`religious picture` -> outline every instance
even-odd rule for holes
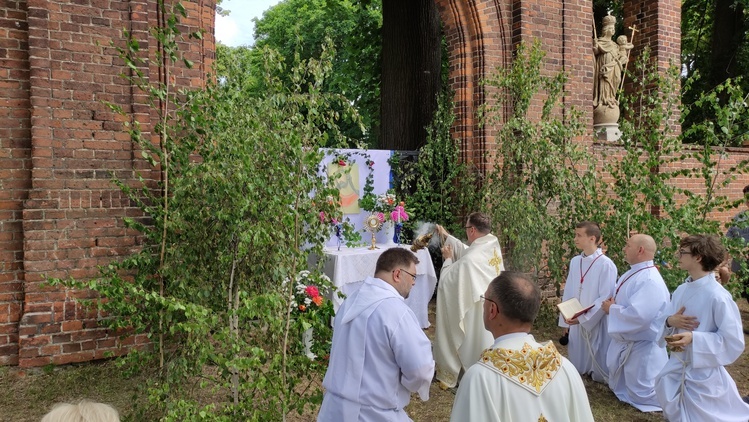
[[[344,166],[339,166],[337,162],[333,161],[328,166],[328,177],[335,181],[335,186],[339,189],[340,197],[341,210],[343,214],[358,214],[360,211],[358,201],[360,197],[359,171],[359,167],[358,163],[352,162]]]

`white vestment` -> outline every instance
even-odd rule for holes
[[[496,237],[490,233],[475,240],[469,247],[450,235],[446,241],[452,247],[456,261],[447,260],[443,266],[438,286],[434,351],[434,356],[437,368],[436,376],[438,380],[453,388],[457,384],[461,369],[465,371],[478,360],[482,352],[493,343],[492,335],[483,326],[483,307],[480,296],[484,294],[490,282],[504,270],[500,246]]]
[[[684,315],[697,317],[699,325],[693,332],[692,343],[686,346],[683,352],[672,352],[668,362],[657,378],[656,393],[666,418],[671,421],[694,422],[711,420],[725,422],[745,422],[749,420],[749,405],[743,402],[734,381],[723,366],[734,362],[744,352],[744,337],[739,310],[731,295],[715,279],[713,272],[697,280],[688,281],[677,288],[662,320],[663,336],[684,331],[665,327],[665,319],[685,306]]]
[[[539,345],[531,335],[524,333],[514,333],[499,337],[491,348],[483,353],[480,361],[466,372],[461,382],[452,408],[451,421],[456,422],[488,421],[495,422],[522,421],[568,421],[581,422],[594,421],[584,385],[574,366],[556,350],[552,342]]]
[[[383,421],[412,421],[403,409],[410,401],[411,392],[417,392],[422,400],[428,400],[430,386],[434,372],[431,344],[421,328],[414,314],[394,287],[380,279],[368,277],[360,289],[345,300],[335,317],[334,330],[329,366],[323,381],[325,395],[318,417],[318,421],[332,422]]]
[[[631,269],[620,277],[614,290],[615,304],[610,306],[608,318],[608,331],[611,339],[607,356],[607,363],[609,371],[609,386],[620,400],[630,404],[643,412],[660,411],[661,409],[654,391],[655,379],[668,360],[666,349],[657,343],[660,330],[659,320],[669,302],[669,292],[659,272],[654,266],[653,261],[646,261],[631,266]]]
[[[563,302],[572,298],[577,298],[584,308],[593,305],[590,310],[578,318],[579,324],[569,326],[560,313],[559,326],[569,328],[568,357],[580,374],[591,373],[592,379],[599,382],[608,382],[608,371],[606,363],[606,357],[610,339],[607,332],[608,328],[606,315],[601,306],[602,302],[611,297],[617,276],[616,267],[612,260],[603,254],[600,248],[592,254],[584,257],[580,255],[573,257],[571,261],[563,295]]]

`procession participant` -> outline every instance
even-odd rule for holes
[[[442,237],[446,238],[442,251],[444,261],[438,285],[434,353],[437,368],[436,377],[443,389],[455,387],[459,380],[460,375],[478,360],[481,353],[492,344],[493,340],[490,333],[483,328],[481,296],[493,278],[500,274],[504,269],[501,250],[497,237],[491,234],[491,221],[488,215],[481,213],[473,213],[468,216],[465,226],[468,242],[468,246],[449,234],[444,228],[438,225],[437,229]]]
[[[609,372],[609,386],[619,399],[644,412],[660,411],[661,409],[654,392],[655,378],[668,360],[667,352],[664,347],[657,344],[660,326],[657,320],[663,313],[669,301],[669,292],[659,272],[653,262],[656,251],[656,245],[652,237],[644,234],[636,234],[629,238],[624,249],[625,258],[632,268],[619,278],[614,289],[613,297],[603,302],[602,308],[608,315],[608,332],[611,339],[607,355],[607,364]]]
[[[584,308],[592,305],[591,309],[578,317],[568,321],[560,313],[559,326],[567,328],[568,344],[568,357],[580,374],[590,374],[594,381],[606,383],[608,379],[608,371],[606,363],[606,356],[610,340],[608,334],[607,320],[601,306],[603,302],[611,296],[617,276],[616,266],[611,259],[604,255],[598,246],[601,240],[601,230],[597,224],[589,221],[584,221],[576,225],[574,243],[581,253],[571,259],[562,301],[577,298]]]
[[[579,422],[594,421],[584,385],[574,366],[556,350],[552,342],[540,344],[529,333],[540,308],[541,296],[538,286],[519,272],[505,271],[493,280],[485,293],[483,308],[484,325],[496,339],[492,347],[484,352],[480,361],[468,369],[460,384],[452,410],[451,421],[510,421],[525,420],[574,421]]]
[[[744,352],[744,339],[740,314],[737,306],[730,293],[715,280],[714,270],[725,258],[726,250],[716,236],[692,235],[681,240],[678,251],[680,267],[688,272],[689,276],[683,284],[676,289],[662,321],[662,342],[666,341],[671,349],[670,359],[656,379],[655,391],[666,418],[672,421],[700,421],[713,420],[725,422],[746,422],[749,418],[749,406],[742,399],[732,378],[723,366],[734,362]]]
[[[377,260],[374,277],[368,277],[363,283],[362,287],[344,301],[335,318],[329,366],[323,382],[325,394],[317,420],[326,422],[387,420],[392,421],[411,421],[403,408],[410,402],[411,392],[417,392],[422,400],[429,400],[429,390],[434,372],[434,362],[431,350],[431,344],[421,328],[414,313],[404,302],[415,283],[417,257],[407,249],[395,247],[384,251]]]

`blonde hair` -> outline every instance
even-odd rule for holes
[[[42,418],[41,422],[120,422],[118,411],[111,406],[103,403],[99,403],[86,400],[82,400],[78,404],[60,403],[56,404],[51,411]]]

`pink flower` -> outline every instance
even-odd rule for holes
[[[335,225],[338,224],[338,220],[336,218],[332,218],[331,220],[331,224]]]
[[[377,215],[378,220],[382,223],[385,221],[385,217],[383,213],[382,212],[378,212]]]
[[[305,293],[312,298],[319,296],[319,291],[317,287],[312,285],[306,286]]]
[[[325,223],[325,213],[321,211],[319,214],[319,216],[321,223]]]
[[[340,159],[339,161],[338,159],[338,164],[341,168],[342,167],[346,166],[346,162],[344,160]]]
[[[394,208],[390,215],[392,221],[407,221],[409,217],[404,208],[402,205],[399,205]]]

